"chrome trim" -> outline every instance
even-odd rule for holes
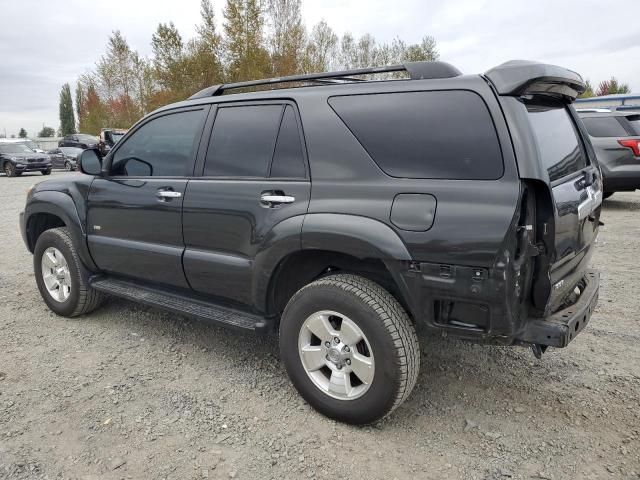
[[[261,197],[261,201],[265,203],[280,204],[286,204],[295,202],[295,197],[291,196],[283,195],[279,195],[263,194]]]
[[[157,196],[161,198],[178,198],[182,196],[182,193],[178,191],[162,190],[157,192]]]

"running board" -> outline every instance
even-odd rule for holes
[[[97,277],[89,282],[91,287],[101,292],[120,297],[134,302],[156,307],[172,312],[196,318],[201,320],[244,330],[263,330],[267,326],[263,317],[207,302],[189,295],[153,286],[143,285],[137,282],[107,277]]]

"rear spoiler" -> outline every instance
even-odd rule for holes
[[[487,71],[484,76],[494,85],[498,94],[512,96],[537,95],[543,95],[561,98],[572,103],[578,95],[584,92],[586,87],[581,76],[577,73],[568,69],[553,65],[521,60],[511,60]]]

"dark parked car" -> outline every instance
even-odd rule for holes
[[[72,134],[64,137],[58,144],[59,147],[74,147],[84,149],[90,148],[94,148],[98,145],[99,139],[95,136],[83,134]]]
[[[619,191],[632,191],[640,188],[640,112],[632,112],[609,111],[605,109],[585,109],[578,112],[588,132],[602,171],[604,187],[604,194],[606,198]]]
[[[82,151],[82,149],[74,147],[59,147],[49,151],[48,154],[51,158],[53,168],[63,168],[68,171],[76,170],[77,166],[77,157]]]
[[[118,129],[106,128],[101,130],[101,132],[99,140],[98,149],[103,156],[109,153],[109,152],[120,139],[126,134],[127,130],[123,129]]]
[[[48,155],[35,152],[25,145],[21,143],[10,143],[0,142],[0,166],[7,177],[12,177],[19,176],[25,172],[39,171],[44,175],[49,175],[51,172],[51,161]]]
[[[105,293],[239,329],[279,335],[281,358],[294,385],[308,402],[327,416],[346,422],[368,423],[389,414],[408,397],[418,377],[420,350],[417,330],[501,345],[530,345],[537,357],[549,346],[564,347],[583,330],[596,306],[600,275],[588,268],[598,230],[602,195],[600,172],[589,139],[571,104],[585,86],[579,75],[563,68],[530,62],[509,62],[480,75],[463,75],[450,64],[419,62],[399,66],[307,75],[209,87],[183,102],[159,109],[138,122],[105,158],[90,149],[80,155],[81,175],[39,183],[30,191],[21,221],[22,235],[33,256],[37,284],[45,303],[57,314],[71,317],[91,312]],[[356,81],[362,75],[406,71],[407,79]],[[289,83],[313,86],[233,94],[251,86],[273,87]]]

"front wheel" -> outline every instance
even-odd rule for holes
[[[82,266],[67,228],[55,228],[43,232],[38,238],[34,251],[34,271],[37,285],[43,299],[49,308],[60,316],[74,317],[91,311],[99,306],[103,295],[89,286],[87,277]]]
[[[3,170],[7,177],[13,177],[18,176],[18,172],[16,171],[16,167],[10,162],[5,162]]]
[[[339,274],[322,278],[304,287],[295,294],[285,308],[280,327],[280,352],[287,371],[294,385],[307,402],[324,415],[340,421],[355,424],[371,423],[391,413],[408,397],[416,382],[419,369],[420,351],[416,332],[406,312],[393,296],[373,281],[352,274]]]

